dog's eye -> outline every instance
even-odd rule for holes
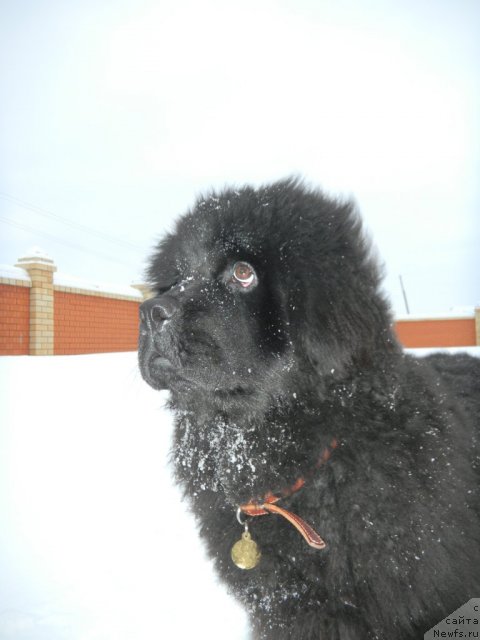
[[[255,271],[252,266],[245,262],[236,262],[233,268],[233,279],[243,287],[249,287],[253,285],[256,281],[256,276]]]

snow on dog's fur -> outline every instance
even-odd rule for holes
[[[144,379],[155,388],[169,388],[177,425],[172,453],[176,474],[200,526],[200,531],[220,577],[247,608],[256,639],[415,640],[446,615],[480,593],[480,533],[478,428],[480,407],[480,361],[468,356],[435,356],[420,360],[404,354],[394,335],[389,307],[379,289],[380,271],[353,204],[334,201],[292,179],[259,188],[227,189],[200,199],[158,246],[147,273],[156,296],[143,304],[139,357]],[[311,548],[287,521],[274,514],[253,518],[248,526],[263,555],[257,567],[244,571],[233,564],[229,552],[243,531],[236,518],[237,506],[293,486],[298,477],[309,477],[303,488],[277,503],[307,521],[327,542],[324,550]],[[328,460],[316,470],[317,459],[332,441],[339,443]]]

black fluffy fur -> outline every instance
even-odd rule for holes
[[[379,289],[380,271],[353,204],[334,201],[293,179],[258,188],[230,189],[201,198],[160,244],[150,263],[149,278],[157,297],[143,306],[139,358],[144,379],[156,388],[169,388],[176,424],[173,456],[177,480],[182,484],[217,572],[248,611],[254,638],[282,640],[416,640],[441,619],[473,597],[480,596],[479,416],[480,412],[480,360],[464,355],[417,359],[403,353],[395,337],[389,308]],[[289,523],[274,514],[253,519],[249,529],[263,551],[260,566],[245,572],[231,562],[230,549],[243,532],[235,517],[236,505],[286,487],[313,468],[320,453],[335,437],[340,445],[304,488],[281,503],[312,525],[328,543],[324,551],[312,549]],[[236,261],[246,261],[256,270],[257,285],[243,289],[231,276]]]

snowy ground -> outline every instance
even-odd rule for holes
[[[154,640],[196,638],[243,640],[247,637],[246,616],[215,580],[201,547],[193,523],[172,483],[167,461],[171,431],[170,415],[162,409],[165,396],[149,388],[141,379],[137,369],[135,353],[84,356],[30,357],[0,357],[0,387],[2,391],[0,418],[0,640]],[[468,351],[479,356],[479,348]]]
[[[245,614],[214,579],[212,569],[205,558],[190,515],[185,511],[166,464],[171,432],[171,419],[162,407],[164,395],[149,388],[138,375],[135,353],[84,356],[30,357],[0,357],[0,382],[2,394],[0,417],[0,640],[141,640],[199,638],[239,640],[247,637]]]

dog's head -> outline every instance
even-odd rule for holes
[[[295,393],[295,380],[309,378],[317,384],[320,377],[338,373],[354,359],[365,357],[380,340],[392,341],[387,308],[378,290],[379,273],[358,217],[350,203],[339,203],[288,179],[263,188],[229,189],[198,200],[194,208],[179,220],[174,231],[161,242],[151,260],[148,276],[154,296],[141,305],[139,356],[141,371],[146,381],[155,388],[170,388],[177,398],[210,398],[224,404],[270,398]]]

